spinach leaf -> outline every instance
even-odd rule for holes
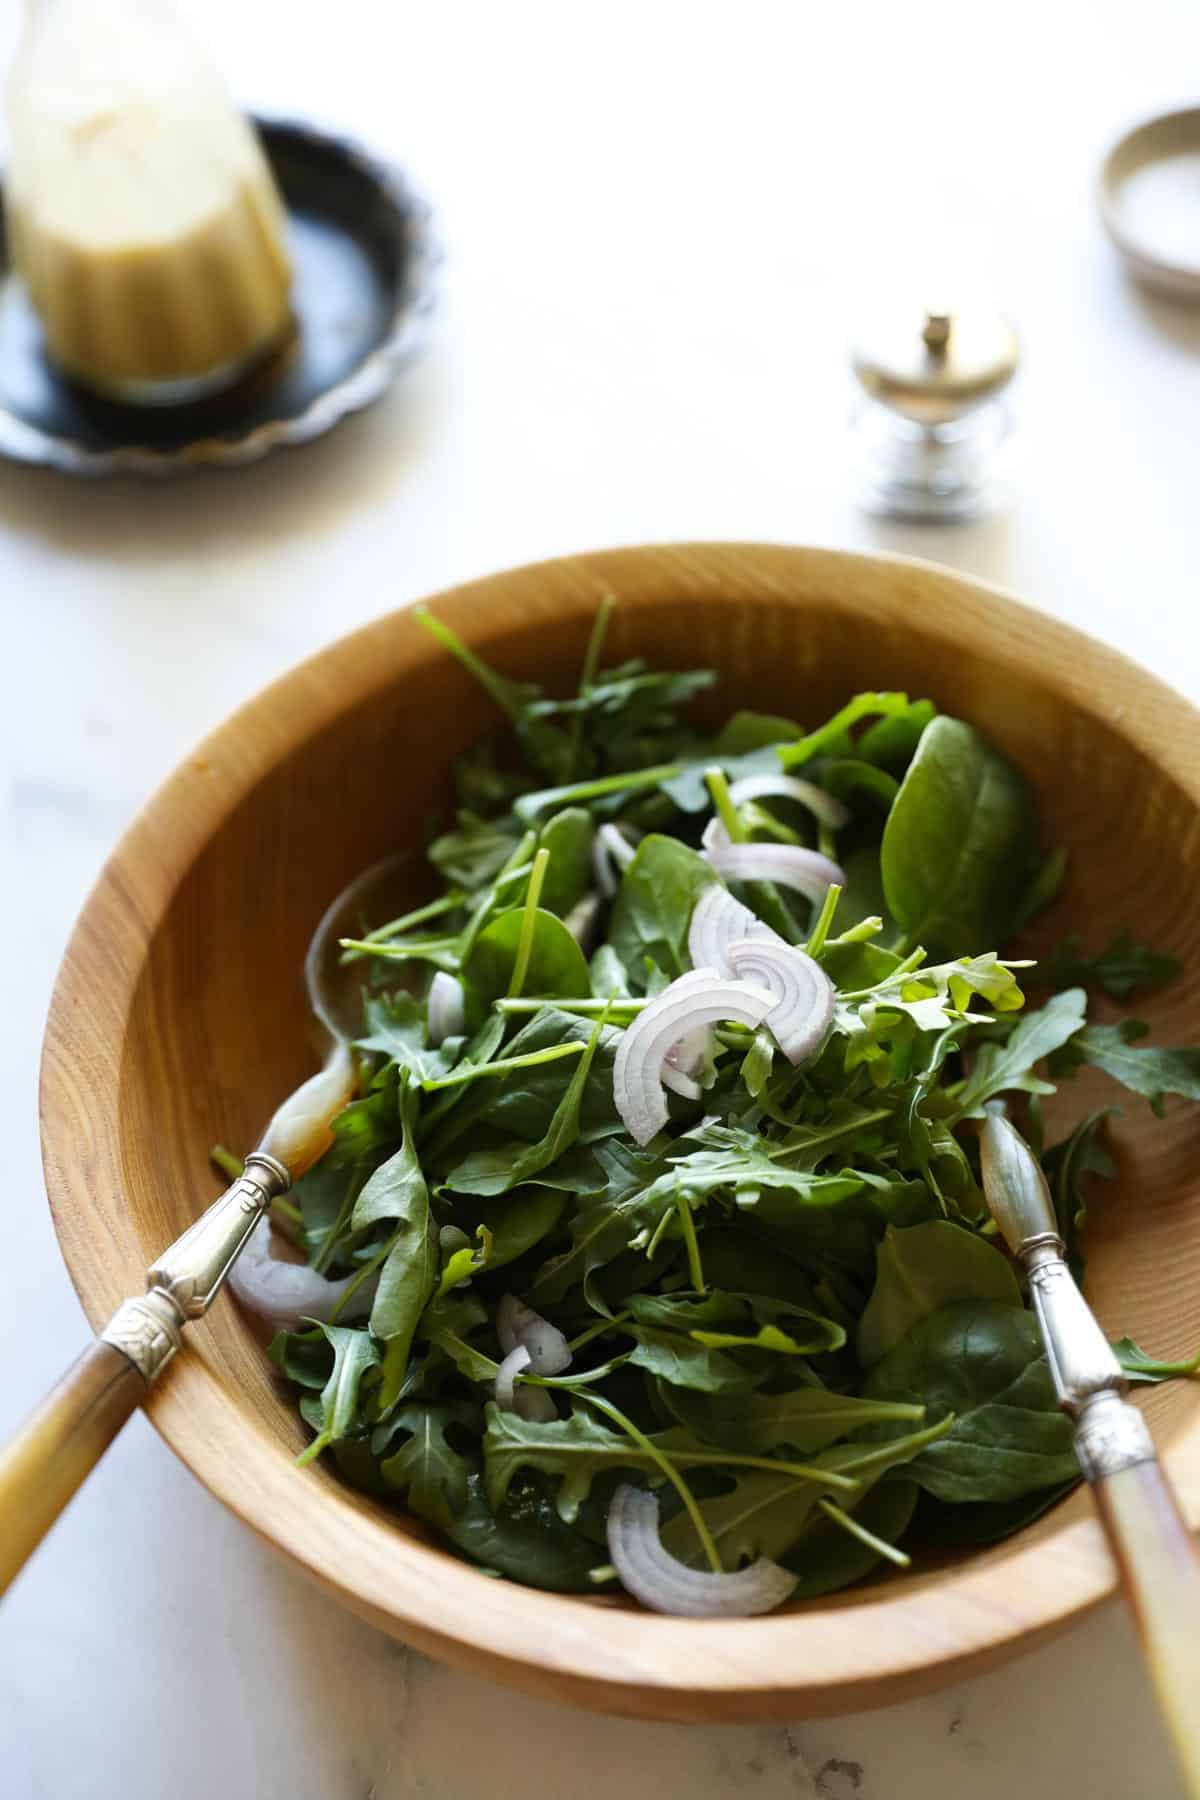
[[[592,884],[591,852],[595,833],[590,813],[575,806],[554,814],[541,829],[538,846],[548,851],[549,859],[541,894],[541,905],[547,910],[563,918],[577,903]],[[582,994],[589,991],[586,986],[575,991]],[[528,983],[529,991],[540,991]]]
[[[1087,988],[1098,988],[1117,1000],[1128,1000],[1136,993],[1158,988],[1177,978],[1183,966],[1175,956],[1155,951],[1136,939],[1126,928],[1117,934],[1106,947],[1090,957],[1083,951],[1080,936],[1070,934],[1038,967],[1037,980],[1056,989],[1077,985]]]
[[[820,1512],[814,1515],[800,1539],[782,1558],[783,1565],[800,1578],[792,1596],[793,1601],[812,1599],[858,1582],[877,1566],[881,1558],[873,1546],[852,1535]],[[878,1538],[896,1545],[905,1534],[918,1504],[919,1490],[915,1483],[895,1477],[871,1486],[859,1501],[845,1508],[856,1522]]]
[[[928,1493],[922,1493],[913,1526],[913,1549],[927,1549],[943,1555],[948,1550],[985,1547],[1005,1539],[1023,1529],[1056,1505],[1079,1485],[1080,1476],[1077,1470],[1075,1475],[1056,1486],[1040,1488],[1010,1501],[963,1504],[940,1502]]]
[[[1011,1265],[1003,1253],[973,1232],[944,1220],[932,1220],[903,1229],[889,1227],[877,1251],[876,1283],[858,1326],[857,1347],[860,1362],[867,1369],[882,1359],[918,1321],[955,1301],[986,1300],[1020,1308],[1022,1295]]]
[[[494,1513],[488,1503],[481,1474],[473,1471],[467,1475],[465,1506],[442,1526],[451,1543],[467,1557],[515,1581],[546,1590],[567,1593],[596,1593],[590,1572],[604,1557],[596,1544],[561,1520],[543,1481],[529,1474],[514,1479],[502,1506]]]
[[[527,1185],[501,1199],[483,1203],[472,1209],[463,1208],[465,1227],[471,1223],[485,1227],[491,1236],[491,1253],[488,1266],[494,1270],[516,1261],[553,1231],[563,1213],[566,1203],[566,1195],[548,1187]]]
[[[940,1499],[963,1503],[1012,1501],[1039,1489],[1059,1487],[1077,1476],[1070,1421],[1059,1411],[1035,1318],[1024,1310],[991,1301],[964,1301],[922,1318],[868,1375],[863,1391],[866,1397],[923,1403],[931,1420],[954,1419],[949,1430],[909,1465],[911,1478]]]
[[[673,979],[690,968],[686,941],[693,908],[700,894],[718,878],[710,863],[675,839],[653,834],[643,840],[626,872],[614,907],[609,932],[611,944],[624,967],[636,992],[645,992],[648,982],[648,964]]]
[[[786,718],[750,710],[739,710],[730,716],[713,742],[712,748],[715,760],[722,764],[727,757],[738,757],[780,744],[789,743],[801,736],[801,728],[794,722]]]
[[[1024,778],[1014,766],[964,722],[940,715],[926,727],[885,825],[882,847],[882,878],[890,910],[912,944],[950,956],[1005,942],[1037,854],[1037,825],[1032,799]]]
[[[1041,1094],[1054,1092],[1054,1085],[1035,1074],[1035,1066],[1076,1036],[1085,1024],[1086,996],[1078,986],[1056,995],[1045,1007],[1024,1017],[1004,1043],[986,1042],[979,1047],[971,1073],[957,1095],[962,1117],[982,1117],[985,1102],[998,1093],[1017,1090]]]
[[[1166,1096],[1177,1095],[1192,1100],[1200,1100],[1200,1047],[1160,1048],[1152,1046],[1133,1048],[1135,1040],[1145,1035],[1148,1027],[1138,1021],[1126,1021],[1119,1025],[1090,1025],[1075,1035],[1051,1068],[1051,1073],[1071,1073],[1085,1062],[1096,1067],[1133,1092],[1147,1099],[1156,1115],[1163,1116]]]
[[[539,908],[535,909],[532,939],[524,981],[524,991],[534,996],[582,996],[590,991],[587,964],[575,939],[555,913]],[[520,948],[526,909],[519,907],[502,912],[480,933],[461,971],[473,1005],[473,1019],[479,1023],[492,1002],[508,992]]]

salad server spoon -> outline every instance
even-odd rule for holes
[[[1068,1266],[1048,1186],[1032,1150],[1000,1110],[990,1110],[980,1132],[983,1187],[989,1208],[1012,1253],[1026,1270],[1052,1378],[1061,1407],[1075,1422],[1074,1446],[1082,1474],[1089,1485],[1134,1620],[1162,1715],[1169,1729],[1189,1797],[1200,1800],[1200,1558],[1141,1413],[1124,1398],[1129,1383]]]
[[[184,1326],[208,1312],[260,1218],[320,1156],[331,1141],[330,1122],[355,1092],[355,1067],[350,1045],[361,1015],[361,995],[340,953],[337,939],[394,898],[406,858],[392,856],[368,869],[336,897],[317,925],[304,962],[310,1009],[324,1028],[329,1047],[324,1067],[281,1104],[255,1149],[246,1157],[243,1172],[147,1270],[145,1294],[126,1299],[0,1453],[0,1596],[5,1591],[180,1347]]]

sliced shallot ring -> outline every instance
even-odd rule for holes
[[[628,1131],[643,1146],[667,1123],[668,1112],[662,1070],[670,1049],[695,1029],[730,1019],[757,1028],[773,1005],[771,995],[748,984],[724,978],[712,967],[699,969],[677,979],[651,1001],[624,1031],[614,1062],[613,1087],[615,1105]]]
[[[633,844],[643,835],[631,826],[624,831],[615,823],[606,822],[598,828],[593,839],[592,852],[593,871],[597,887],[604,898],[613,898],[617,889],[616,871],[624,872],[635,855]]]
[[[695,1070],[703,1064],[708,1054],[711,1034],[706,1026],[690,1033],[671,1048],[664,1061],[662,1075],[663,1084],[685,1099],[700,1100],[704,1090],[694,1076]]]
[[[465,999],[463,986],[456,977],[439,969],[434,974],[429,988],[427,1000],[427,1022],[429,1042],[436,1049],[448,1038],[458,1036],[463,1032],[465,1020]]]
[[[780,943],[784,941],[773,929],[758,919],[752,911],[737,900],[718,882],[713,882],[704,889],[694,906],[689,926],[688,948],[693,967],[715,967],[722,975],[733,976],[728,962],[728,950],[732,944],[752,938]]]
[[[816,904],[820,903],[831,884],[846,887],[847,878],[844,870],[832,860],[813,850],[791,845],[751,843],[714,843],[705,846],[704,854],[713,867],[725,877],[740,881],[764,880],[799,891]]]
[[[658,1530],[659,1505],[656,1495],[623,1482],[615,1491],[608,1510],[607,1537],[610,1559],[625,1589],[649,1609],[676,1616],[720,1618],[747,1617],[771,1611],[792,1595],[799,1579],[765,1557],[734,1573],[719,1574],[691,1569],[664,1549]]]
[[[571,1364],[572,1356],[566,1337],[559,1329],[512,1294],[504,1294],[497,1308],[496,1329],[499,1343],[506,1358],[519,1346],[524,1346],[530,1355],[533,1372],[540,1375],[556,1375],[564,1372]]]
[[[763,1022],[789,1061],[796,1065],[803,1063],[823,1044],[833,1019],[835,1000],[834,987],[820,965],[803,951],[780,942],[771,943],[761,939],[747,939],[729,946],[728,960],[734,976],[769,991],[775,1003]]]
[[[303,1083],[277,1109],[257,1147],[259,1151],[273,1156],[284,1165],[295,1180],[320,1159],[333,1142],[332,1121],[354,1096],[357,1084],[353,1057],[347,1042],[340,1040],[334,1043],[323,1069]]]
[[[735,808],[749,801],[766,798],[791,799],[804,806],[821,822],[834,829],[839,829],[849,823],[852,813],[842,802],[815,783],[781,774],[764,773],[745,777],[730,784],[729,797]]]
[[[498,1369],[494,1383],[495,1400],[502,1410],[514,1411],[515,1391],[515,1377],[529,1368],[532,1361],[528,1348],[523,1344],[518,1344],[506,1354]]]
[[[227,1277],[227,1283],[242,1308],[280,1327],[291,1328],[307,1317],[327,1322],[355,1276],[332,1281],[305,1264],[274,1258],[271,1247],[271,1226],[268,1218],[254,1228]],[[362,1283],[338,1316],[348,1322],[368,1316],[378,1283],[377,1273]]]

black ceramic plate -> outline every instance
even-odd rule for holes
[[[375,400],[423,344],[440,259],[428,207],[399,173],[345,140],[300,123],[260,120],[256,122],[289,213],[296,334],[286,350],[235,388],[201,403],[171,409],[134,409],[103,402],[69,381],[45,355],[39,323],[3,249],[0,253],[0,454],[83,476],[126,472],[170,476],[202,466],[245,464],[282,445],[303,443]]]

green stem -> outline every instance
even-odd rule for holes
[[[833,860],[837,855],[836,835],[832,828],[821,820],[818,824],[818,849],[821,854]]]
[[[492,697],[513,723],[520,722],[524,708],[512,698],[511,684],[507,683],[482,661],[475,654],[454,632],[434,615],[422,606],[414,609],[415,616],[434,638],[460,662]]]
[[[827,888],[821,907],[804,948],[807,954],[814,958],[818,956],[825,945],[838,903],[844,890],[836,883]]]
[[[537,791],[520,797],[515,803],[514,812],[523,823],[530,823],[542,811],[551,806],[558,808],[581,801],[603,798],[611,794],[653,787],[682,773],[685,765],[679,762],[654,766],[631,773],[624,773]]]
[[[507,997],[512,998],[519,997],[528,971],[537,919],[538,906],[550,855],[549,850],[543,847],[535,855],[527,887],[517,952]]]
[[[355,1204],[367,1177],[365,1171],[356,1171],[351,1177],[334,1222],[312,1259],[312,1268],[319,1273],[324,1272],[352,1215]]]
[[[210,1151],[210,1160],[218,1170],[232,1182],[240,1178],[244,1171],[244,1162],[225,1147],[217,1143]]]
[[[704,778],[717,813],[732,843],[746,843],[749,835],[731,798],[728,782],[723,770],[717,764],[706,768]]]
[[[452,889],[443,896],[372,930],[365,938],[356,942],[368,945],[382,943],[404,931],[455,910],[463,904],[465,897],[460,891]],[[356,950],[343,958],[343,961],[352,961],[362,954],[362,950]]]
[[[639,1012],[651,1003],[649,999],[615,996],[611,1000],[587,998],[555,998],[551,1001],[541,998],[522,998],[504,997],[494,1002],[495,1010],[505,1014],[534,1014],[551,1003],[557,1010],[588,1016],[601,1014],[611,1005],[613,1011]]]
[[[457,939],[453,937],[440,937],[399,943],[391,942],[377,942],[369,939],[340,938],[338,942],[343,954],[341,962],[346,965],[366,956],[372,956],[388,960],[402,961],[443,958],[453,964],[458,964]]]
[[[723,1574],[724,1570],[718,1551],[691,1490],[671,1461],[612,1403],[594,1394],[582,1392],[580,1397],[610,1418],[643,1452],[661,1471],[675,1489],[685,1507],[712,1571],[717,1574]]]
[[[583,1332],[576,1338],[569,1341],[568,1346],[573,1355],[591,1341],[614,1331],[623,1323],[627,1322],[632,1315],[628,1313],[622,1313],[610,1318],[603,1319]]]
[[[346,1305],[362,1285],[384,1262],[399,1238],[401,1227],[355,1275],[330,1312],[329,1323],[336,1323]]]
[[[423,1081],[421,1085],[423,1092],[433,1092],[484,1077],[507,1074],[519,1069],[549,1062],[565,1056],[581,1054],[588,1047],[584,1041],[570,1041],[564,1044],[554,1045],[516,1057],[500,1059],[485,1064],[460,1066],[444,1077]]]
[[[878,935],[883,930],[883,922],[881,917],[874,915],[866,918],[836,937],[828,940],[825,947],[830,948],[868,941]]]
[[[616,603],[614,594],[606,593],[602,598],[592,625],[579,681],[578,698],[582,701],[588,697],[596,676],[610,618]],[[581,710],[572,717],[569,736],[569,772],[574,778],[582,745],[585,714]]]
[[[879,1537],[842,1509],[826,1499],[820,1499],[818,1503],[819,1508],[836,1524],[873,1550],[881,1557],[904,1569],[911,1567],[911,1558],[901,1550]]]
[[[706,1289],[694,1219],[690,1204],[682,1188],[676,1187],[675,1203],[686,1248],[690,1278],[694,1292],[702,1298],[706,1293]]]

